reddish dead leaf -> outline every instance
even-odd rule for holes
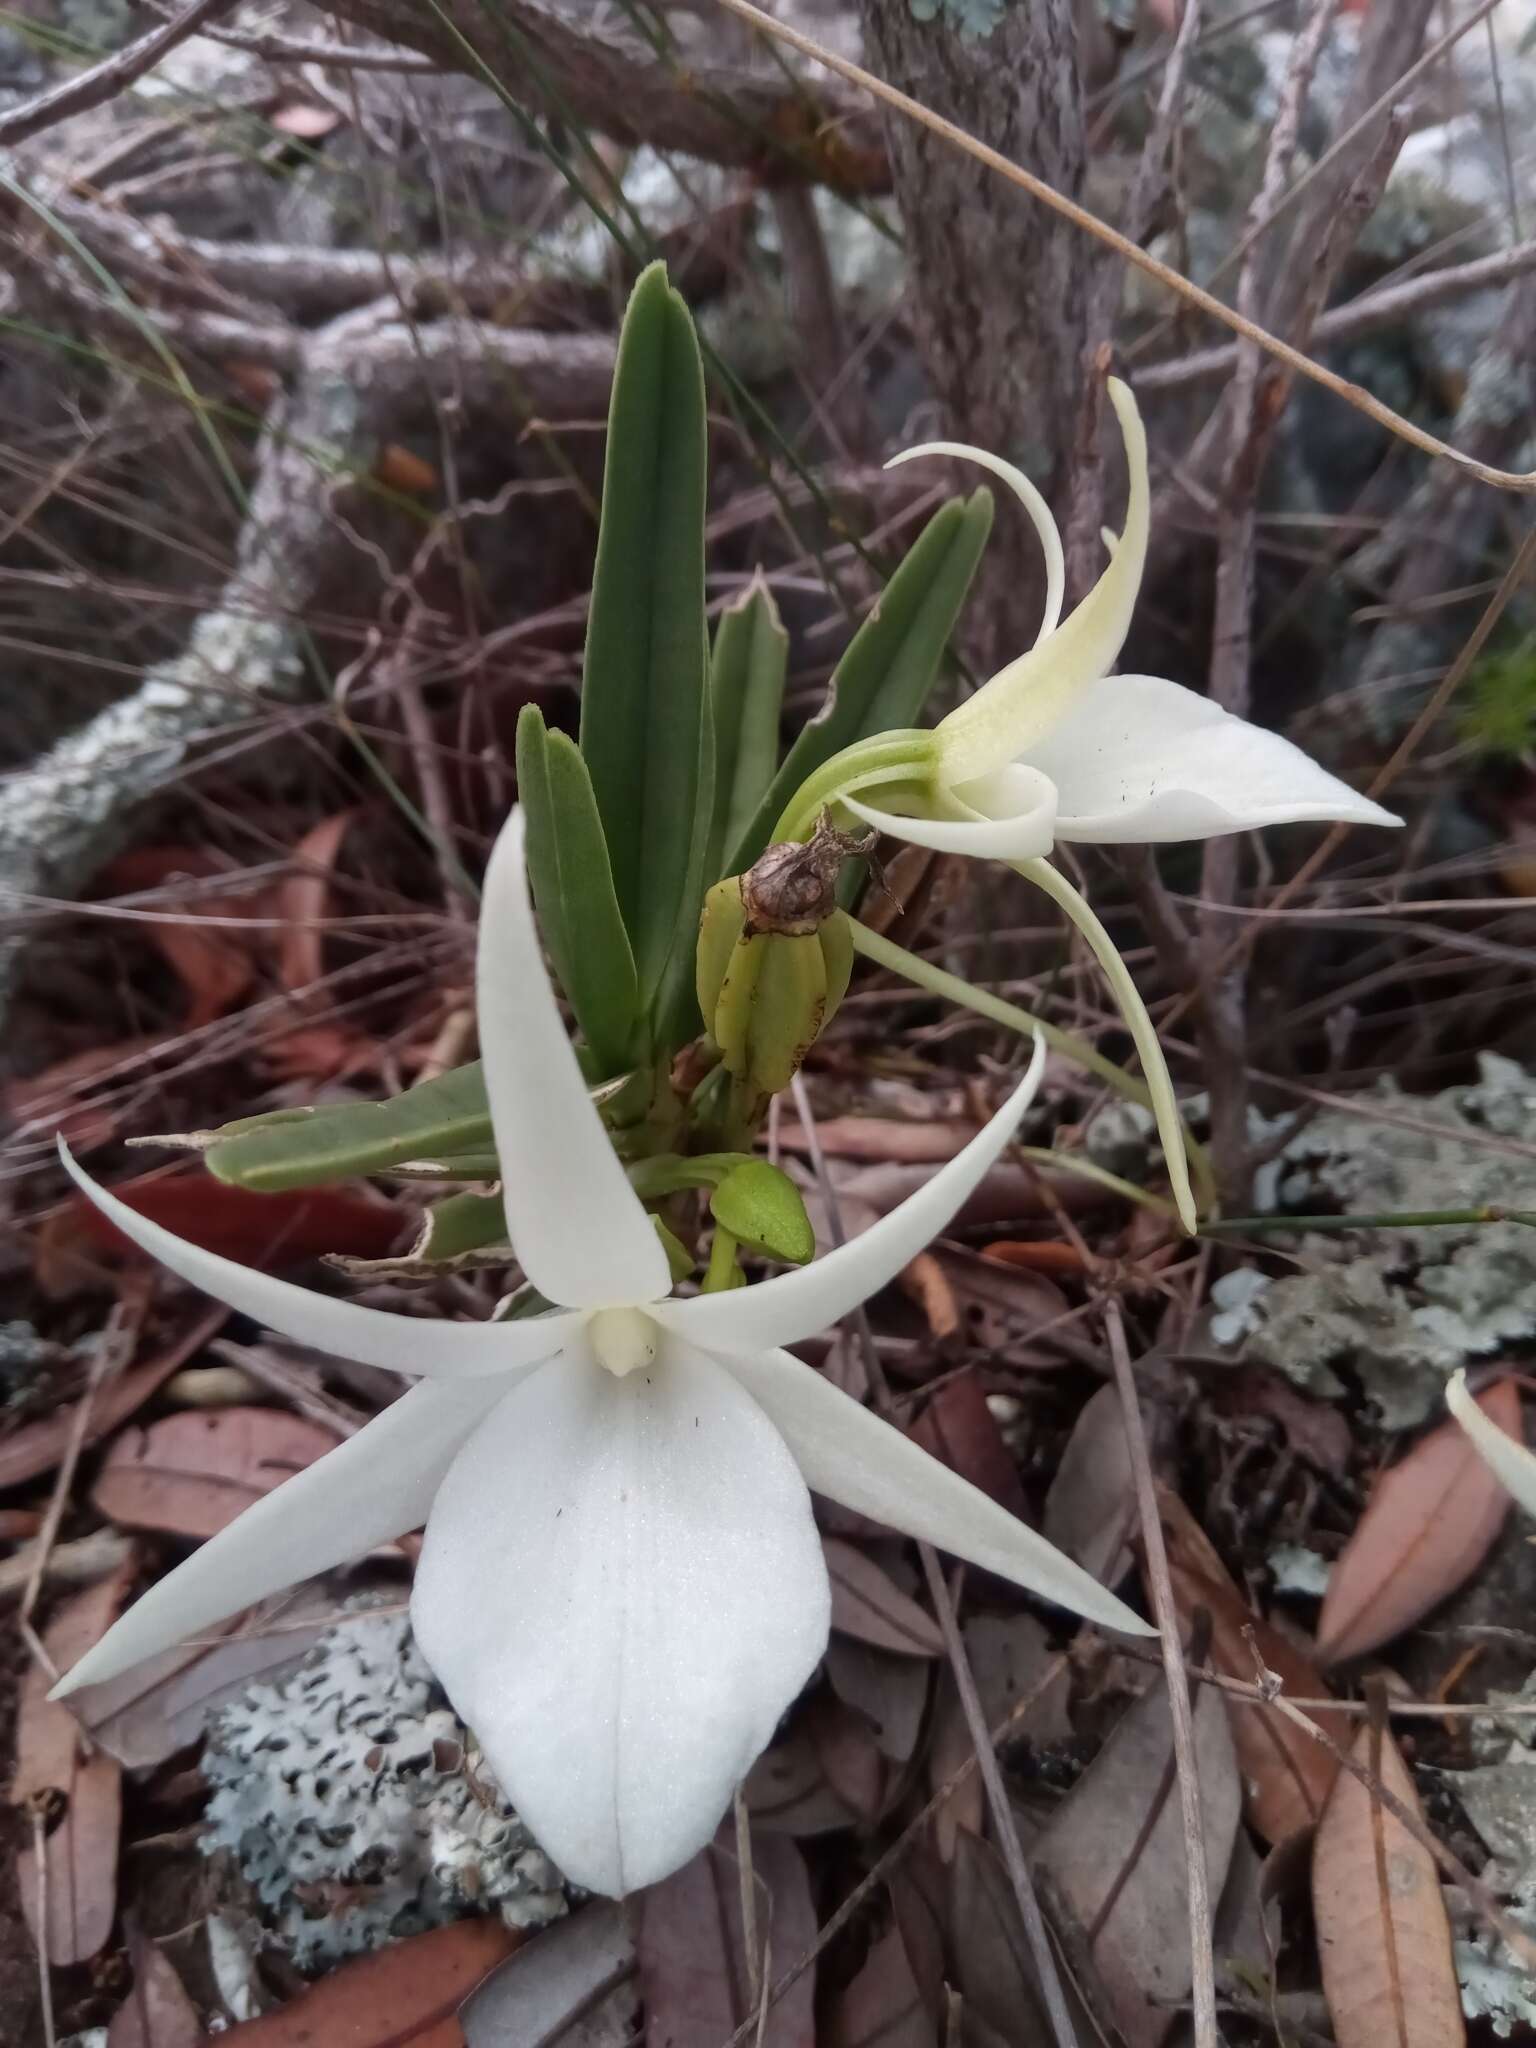
[[[832,1628],[867,1644],[906,1656],[931,1658],[943,1655],[944,1640],[936,1622],[916,1601],[900,1590],[885,1571],[864,1550],[839,1538],[829,1537],[822,1542],[832,1589]]]
[[[284,880],[278,893],[279,915],[287,921],[280,942],[279,971],[284,988],[296,993],[323,978],[324,923],[330,913],[332,874],[346,833],[359,814],[357,807],[351,807],[324,819],[308,831],[294,848],[293,859],[296,872]]]
[[[1285,1693],[1298,1698],[1328,1698],[1330,1689],[1313,1664],[1291,1640],[1250,1609],[1203,1530],[1177,1496],[1159,1488],[1160,1514],[1167,1544],[1171,1579],[1183,1631],[1187,1636],[1195,1610],[1203,1607],[1211,1621],[1210,1664],[1224,1674],[1251,1684],[1258,1678],[1245,1630],[1252,1629],[1259,1657],[1281,1679]],[[1316,1823],[1328,1798],[1338,1768],[1325,1749],[1303,1730],[1272,1709],[1232,1699],[1228,1711],[1244,1784],[1245,1810],[1250,1823],[1269,1843],[1277,1843]],[[1349,1717],[1311,1708],[1308,1715],[1341,1747],[1351,1739]]]
[[[42,1517],[40,1511],[24,1509],[0,1509],[0,1540],[9,1543],[24,1542],[36,1534],[41,1525]]]
[[[732,1828],[727,1824],[715,1842],[671,1877],[640,1894],[636,1943],[647,2022],[647,2041],[663,2048],[719,2048],[753,2012],[747,1989],[752,1977],[743,1941],[740,1906],[740,1877]],[[786,1837],[753,1833],[753,1875],[758,1886],[757,1915],[758,1942],[769,1945],[767,1972],[770,1982],[815,1944],[817,1924],[804,1862],[797,1848]],[[814,2048],[814,1970],[807,1970],[790,1990],[768,2009],[760,2048]]]
[[[838,1998],[828,2019],[825,2048],[937,2048],[937,2037],[916,1985],[899,1929],[892,1928],[872,1949],[862,1969]]]
[[[170,922],[163,914],[179,906],[168,900],[156,904],[157,918],[144,929],[183,985],[189,1000],[183,1027],[192,1031],[206,1026],[238,1000],[250,986],[255,974],[254,948],[260,937],[202,920],[249,916],[260,910],[263,892],[247,890],[197,896],[188,923]],[[163,887],[171,878],[184,876],[200,880],[223,873],[225,864],[216,852],[169,846],[134,849],[117,857],[101,878],[109,892],[126,894]]]
[[[458,2009],[486,1976],[528,1937],[492,1917],[463,1921],[409,1938],[342,1965],[278,2010],[233,2027],[218,2037],[219,2048],[336,2048],[465,2048],[465,2037],[457,2017]]]
[[[1318,1652],[1324,1662],[1333,1663],[1362,1656],[1396,1637],[1464,1583],[1483,1560],[1503,1525],[1510,1498],[1457,1423],[1448,1420],[1419,1441],[1405,1458],[1379,1476],[1353,1536],[1331,1571],[1319,1621]],[[1478,1395],[1478,1405],[1495,1424],[1516,1441],[1523,1441],[1518,1385],[1504,1379]]]
[[[982,1247],[983,1256],[1001,1263],[1054,1276],[1080,1276],[1089,1270],[1080,1249],[1071,1243],[1058,1241],[999,1240]]]
[[[636,1957],[623,1903],[601,1899],[543,1930],[485,1978],[460,2009],[459,2019],[469,2048],[516,2048],[525,2042],[533,2048],[615,2048],[634,2039]]]
[[[1339,2048],[1455,2048],[1466,2040],[1450,1930],[1435,1862],[1428,1849],[1353,1776],[1341,1770],[1316,1836],[1313,1854],[1313,1899],[1325,1994]],[[1423,1818],[1413,1781],[1390,1735],[1364,1725],[1356,1737],[1352,1753],[1416,1817]]]
[[[220,365],[222,372],[238,393],[259,411],[263,411],[282,388],[281,378],[268,366],[226,358]]]
[[[1353,1455],[1353,1442],[1348,1422],[1339,1409],[1321,1401],[1309,1400],[1276,1374],[1255,1369],[1240,1369],[1234,1373],[1222,1372],[1206,1390],[1205,1400],[1212,1412],[1246,1419],[1256,1414],[1274,1420],[1284,1430],[1289,1446],[1319,1468],[1343,1478]]]
[[[67,1706],[47,1699],[53,1680],[39,1665],[29,1665],[21,1682],[18,1707],[13,1803],[62,1804],[62,1817],[43,1840],[40,1859],[34,1852],[30,1832],[17,1861],[17,1882],[23,1913],[37,1943],[46,1893],[46,1929],[41,1946],[53,1966],[77,1964],[96,1954],[109,1938],[116,1910],[116,1871],[121,1820],[121,1770],[115,1760],[98,1751],[87,1757],[79,1727]],[[131,1560],[121,1571],[66,1603],[44,1634],[43,1641],[56,1668],[64,1674],[100,1639],[120,1611],[135,1569]]]
[[[942,1341],[955,1334],[960,1326],[960,1311],[940,1261],[932,1253],[924,1252],[911,1261],[898,1277],[901,1288],[922,1308],[933,1337]]]
[[[113,1185],[112,1191],[127,1207],[202,1247],[259,1269],[275,1269],[332,1252],[363,1258],[387,1257],[401,1235],[402,1213],[387,1201],[328,1188],[262,1195],[227,1185],[198,1170],[169,1176],[158,1172]],[[55,1252],[70,1236],[141,1261],[145,1258],[82,1194],[76,1194],[45,1226]]]
[[[112,1445],[90,1496],[99,1511],[120,1525],[203,1539],[217,1533],[262,1496],[336,1447],[341,1437],[316,1423],[278,1409],[234,1408],[209,1413],[192,1411],[172,1415],[146,1428],[130,1428]]]
[[[391,441],[381,448],[375,466],[375,474],[379,482],[391,489],[413,497],[431,497],[436,495],[442,486],[438,470],[429,462],[401,444]]]
[[[987,1404],[985,1392],[976,1371],[968,1369],[944,1381],[908,1431],[912,1439],[1016,1515],[1024,1516],[1027,1508],[1017,1468]]]
[[[156,1945],[136,1929],[130,1935],[129,1948],[134,1974],[132,1988],[107,2029],[106,2048],[199,2048],[205,2037],[195,2010],[172,1964]]]
[[[866,1722],[882,1755],[902,1766],[913,1758],[919,1739],[929,1691],[931,1665],[925,1660],[893,1654],[834,1633],[824,1654],[828,1680],[837,1696]]]
[[[196,1317],[165,1349],[98,1390],[91,1405],[82,1442],[87,1447],[116,1428],[219,1331],[231,1312],[220,1303]],[[18,1485],[52,1469],[63,1456],[74,1429],[79,1403],[73,1403],[49,1416],[27,1424],[0,1440],[0,1489]]]
[[[295,1027],[279,1026],[264,1037],[258,1052],[264,1070],[276,1079],[331,1083],[381,1071],[381,1047],[376,1039],[345,1024],[319,1022]]]

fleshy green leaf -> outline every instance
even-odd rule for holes
[[[633,1063],[638,1019],[638,996],[634,959],[617,899],[609,855],[588,770],[578,748],[562,733],[548,731],[538,707],[527,705],[519,717],[516,751],[519,795],[527,820],[527,862],[542,931],[558,978],[604,1079]]]
[[[705,879],[712,882],[720,876],[723,853],[743,836],[774,779],[779,755],[779,722],[785,683],[789,641],[767,583],[758,575],[741,598],[721,612],[710,667],[710,691],[716,742],[714,820]]]
[[[493,1137],[481,1064],[477,1060],[415,1087],[381,1104],[353,1103],[320,1106],[296,1119],[285,1111],[272,1119],[247,1119],[215,1138],[205,1153],[206,1164],[219,1180],[263,1193],[310,1186],[380,1171],[398,1163],[425,1157],[446,1159],[491,1148]]]
[[[505,1246],[508,1241],[505,1211],[500,1196],[463,1190],[443,1198],[428,1207],[421,1233],[410,1252],[413,1258],[435,1262],[452,1260],[489,1246]]]
[[[668,1006],[670,990],[657,999],[680,945],[692,951],[712,809],[713,743],[709,728],[704,581],[706,422],[702,364],[691,318],[660,264],[651,265],[635,285],[621,332],[609,418],[602,512],[585,655],[580,739],[606,841],[620,911],[631,943],[642,1009]]]
[[[672,1284],[677,1285],[690,1276],[694,1270],[695,1261],[684,1245],[661,1219],[653,1215],[651,1220],[666,1253]]]
[[[739,1242],[762,1256],[797,1265],[806,1264],[815,1254],[815,1237],[800,1191],[783,1172],[762,1160],[748,1159],[728,1173],[710,1197],[710,1208],[717,1223]]]
[[[992,495],[983,487],[967,500],[952,499],[937,511],[889,581],[881,597],[846,650],[833,675],[824,709],[802,730],[749,823],[727,855],[726,872],[742,872],[760,856],[783,809],[816,768],[859,739],[913,727],[937,676],[944,649],[967,593],[992,524]]]

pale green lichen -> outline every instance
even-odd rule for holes
[[[215,1791],[208,1806],[204,1850],[232,1854],[286,1952],[303,1965],[322,1963],[476,1912],[497,1911],[511,1927],[540,1927],[566,1910],[562,1878],[483,1775],[465,1769],[469,1740],[418,1654],[405,1617],[362,1612],[331,1629],[296,1672],[251,1689],[219,1715],[211,1730],[204,1770]]]

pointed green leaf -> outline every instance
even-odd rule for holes
[[[494,1143],[482,1069],[478,1060],[412,1088],[386,1102],[322,1105],[296,1118],[286,1111],[270,1120],[247,1119],[215,1138],[205,1153],[206,1164],[219,1180],[255,1191],[274,1192],[378,1172],[398,1163],[423,1157],[441,1158],[484,1150]]]
[[[749,823],[727,853],[726,872],[742,872],[761,854],[783,809],[814,770],[856,740],[913,727],[937,676],[944,649],[971,583],[992,524],[992,495],[983,487],[968,500],[952,499],[937,511],[897,569],[835,669],[824,708],[802,731]]]
[[[722,611],[717,628],[710,667],[710,693],[716,744],[714,819],[705,879],[711,883],[721,875],[724,852],[742,837],[773,781],[779,757],[779,722],[785,683],[789,640],[768,586],[759,573],[742,597]]]
[[[651,1008],[680,943],[691,948],[712,808],[713,751],[707,728],[704,538],[706,423],[702,364],[691,318],[660,264],[651,265],[635,285],[621,333],[608,426],[602,513],[585,654],[580,748],[591,776],[621,913],[632,944],[641,1006]]]
[[[595,1059],[600,1079],[633,1065],[638,1021],[638,995],[633,955],[618,904],[608,852],[588,770],[576,746],[562,733],[548,731],[537,707],[528,704],[519,717],[516,752],[519,796],[526,815],[528,868],[543,933],[557,975]]]

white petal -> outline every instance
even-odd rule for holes
[[[906,449],[885,463],[889,469],[915,458],[932,455],[953,457],[977,463],[1004,481],[1020,500],[1039,537],[1045,557],[1047,588],[1043,620],[1037,636],[1037,644],[1054,630],[1059,620],[1064,596],[1064,554],[1057,524],[1042,494],[1025,473],[1012,464],[979,447],[950,441],[935,441]]]
[[[414,1376],[499,1373],[546,1358],[568,1340],[580,1323],[576,1316],[563,1315],[492,1323],[457,1323],[399,1315],[327,1296],[263,1273],[184,1240],[161,1225],[138,1214],[82,1171],[61,1138],[58,1149],[63,1166],[94,1205],[127,1237],[185,1281],[291,1340],[371,1365]]]
[[[1449,1382],[1446,1395],[1448,1408],[1472,1440],[1475,1449],[1519,1506],[1529,1515],[1536,1519],[1536,1455],[1522,1443],[1517,1442],[1492,1421],[1468,1391],[1465,1372],[1457,1371]]]
[[[478,1740],[507,1795],[566,1876],[592,1890],[615,1896],[664,1878],[709,1841],[737,1785],[813,1669],[827,1642],[830,1595],[807,1492],[787,1448],[754,1402],[712,1361],[667,1344],[657,1364],[618,1378],[576,1353],[527,1379],[471,1438],[441,1489],[430,1518],[411,1609],[420,1647]]]
[[[465,1439],[508,1391],[506,1379],[416,1385],[351,1438],[259,1500],[147,1592],[72,1669],[53,1696],[103,1682],[266,1597],[363,1553],[424,1523],[439,1484]]]
[[[486,874],[477,952],[478,1023],[490,1108],[504,1174],[503,1195],[510,1237],[531,1282],[547,1299],[567,1307],[590,1308],[648,1302],[671,1291],[670,1272],[657,1233],[635,1194],[590,1097],[558,1010],[537,938],[526,875],[523,814],[517,806],[497,839]]]
[[[1056,790],[1048,778],[1026,764],[1010,763],[1000,770],[945,794],[957,809],[969,810],[974,815],[945,819],[911,818],[879,810],[844,795],[841,801],[863,821],[892,836],[942,852],[1003,859],[1027,859],[1049,853],[1055,840]]]
[[[1061,840],[1117,843],[1200,839],[1274,824],[1341,819],[1355,823],[1394,826],[1402,821],[1336,778],[1285,738],[1230,715],[1201,694],[1157,677],[1114,675],[1087,685],[1048,734],[1030,748],[1030,764],[1051,778],[1058,791],[1057,835]]]
[[[656,1305],[650,1312],[661,1325],[694,1346],[731,1354],[750,1353],[792,1343],[826,1329],[881,1289],[943,1230],[1011,1140],[1037,1089],[1044,1065],[1045,1042],[1038,1038],[1023,1082],[978,1135],[912,1196],[853,1240],[809,1265],[748,1287]]]
[[[986,1569],[1106,1627],[1140,1635],[1157,1633],[1100,1583],[1000,1505],[787,1352],[728,1360],[729,1369],[753,1396],[786,1440],[809,1486],[838,1503]]]
[[[1055,632],[999,672],[935,728],[945,784],[963,784],[1025,754],[1035,760],[1035,742],[1053,727],[1081,688],[1109,671],[1127,635],[1143,571],[1149,531],[1149,490],[1145,433],[1129,388],[1112,377],[1107,388],[1125,440],[1130,485],[1124,530],[1099,581]]]

